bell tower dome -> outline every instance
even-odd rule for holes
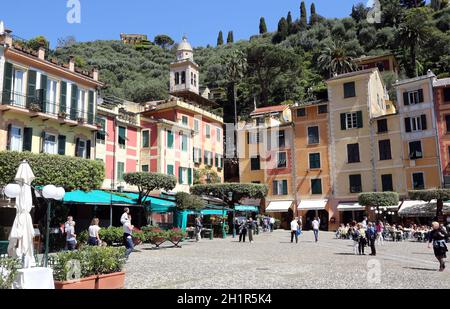
[[[170,64],[170,93],[184,92],[188,91],[199,95],[199,67],[194,61],[193,49],[186,36],[183,36],[182,40],[178,45],[176,55],[176,61]]]

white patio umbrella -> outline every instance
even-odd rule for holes
[[[34,229],[30,212],[33,207],[32,199],[31,184],[35,177],[27,161],[23,161],[20,165],[15,178],[20,187],[20,194],[16,200],[16,216],[9,238],[8,254],[13,257],[20,258],[20,259],[24,258],[24,267],[27,268],[35,266],[34,254],[33,253],[33,245]]]

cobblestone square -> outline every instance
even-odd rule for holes
[[[427,249],[427,244],[410,241],[398,242],[385,242],[383,246],[377,247],[378,254],[375,258],[368,255],[371,249],[366,248],[366,256],[354,256],[352,249],[352,241],[334,239],[334,233],[322,232],[318,243],[314,242],[312,232],[305,232],[300,238],[299,244],[291,244],[289,231],[276,231],[272,233],[265,233],[255,236],[255,243],[239,243],[237,239],[232,238],[211,240],[205,239],[198,243],[189,241],[184,243],[182,249],[170,248],[154,250],[148,245],[137,247],[138,252],[133,253],[126,267],[126,288],[167,289],[296,289],[311,288],[315,289],[378,288],[398,289],[421,288],[450,288],[450,269],[442,273],[438,272],[438,264],[431,249]]]

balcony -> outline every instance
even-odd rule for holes
[[[0,104],[1,109],[12,109],[24,112],[31,113],[33,118],[36,117],[41,117],[49,119],[57,119],[62,123],[67,123],[74,126],[79,125],[83,125],[96,126],[96,121],[95,113],[90,113],[86,111],[63,106],[47,100],[42,99],[44,92],[41,90],[37,90],[35,95],[29,96],[24,94],[11,91],[4,91],[1,93]]]
[[[127,111],[125,108],[120,108],[119,110],[118,119],[127,123],[134,125],[139,125],[137,114],[132,112]]]

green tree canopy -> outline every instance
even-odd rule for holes
[[[262,34],[268,33],[267,32],[267,26],[266,24],[265,19],[266,18],[262,17],[260,19],[259,29],[259,33]]]
[[[32,184],[35,186],[44,186],[50,184],[63,187],[67,191],[81,190],[88,191],[101,188],[105,175],[104,163],[97,161],[65,156],[42,154],[35,154],[27,152],[0,152],[0,186],[5,186],[10,183],[13,183],[18,168],[21,162],[25,160],[29,162],[31,168],[36,178]]]
[[[222,46],[224,43],[223,33],[221,30],[218,35],[217,42],[217,46]]]
[[[164,49],[173,45],[174,45],[175,42],[174,41],[171,37],[167,35],[161,34],[162,35],[157,35],[154,39],[154,43]]]
[[[400,4],[404,7],[408,9],[415,8],[423,6],[425,6],[426,2],[425,0],[400,0]]]
[[[278,29],[276,33],[273,38],[273,43],[278,44],[276,43],[280,43],[286,39],[289,34],[289,27],[286,18],[282,17],[279,22],[278,25]]]
[[[367,193],[363,193],[359,195],[358,199],[358,203],[363,206],[372,207],[382,207],[397,206],[399,203],[399,194],[395,192],[371,192]]]
[[[227,37],[227,43],[229,44],[234,43],[234,35],[233,31],[229,31]]]
[[[185,192],[178,192],[175,196],[176,203],[178,211],[179,210],[188,210],[199,211],[205,208],[206,204],[206,202],[200,197],[196,195],[192,195]]]
[[[155,173],[137,172],[135,173],[128,173],[124,174],[124,181],[129,185],[137,187],[139,192],[138,204],[142,204],[152,191],[159,190],[164,190],[169,191],[174,189],[176,185],[177,181],[175,177],[163,174]]]
[[[304,1],[301,2],[300,11],[300,28],[301,30],[305,30],[307,27],[308,23],[307,12],[306,5]]]
[[[312,3],[310,9],[310,25],[312,26],[318,23],[318,15],[316,11],[316,8],[314,3]]]

